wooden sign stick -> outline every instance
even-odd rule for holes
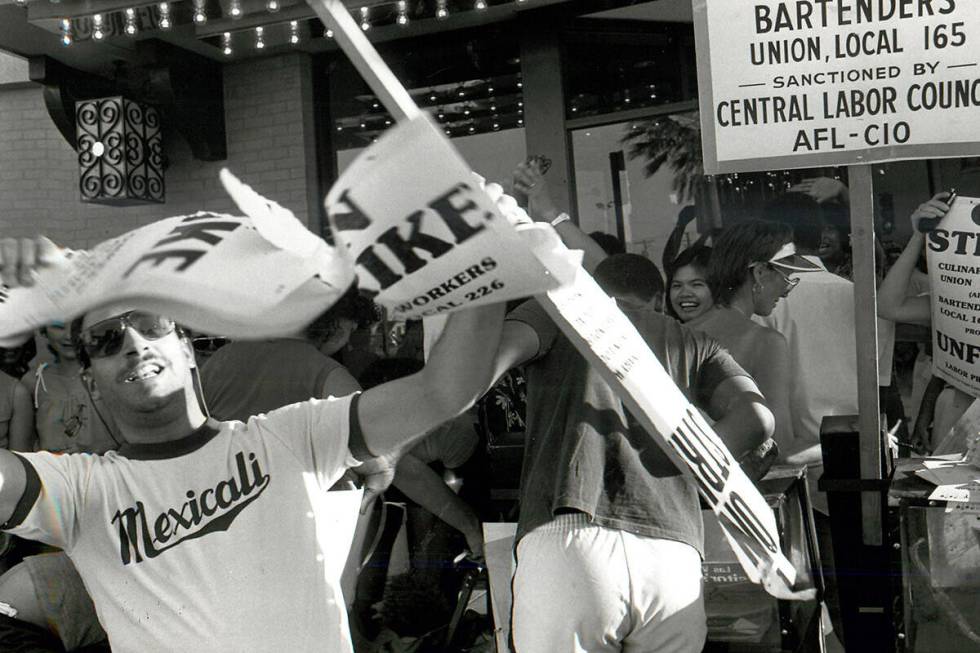
[[[781,552],[776,523],[770,508],[734,460],[724,444],[687,401],[631,323],[588,274],[583,271],[574,284],[536,297],[577,349],[619,395],[656,442],[680,470],[688,470],[699,484],[699,489],[716,514],[732,546],[750,577],[763,584],[769,593],[780,598],[811,600],[816,592],[811,588],[795,588],[797,572]],[[340,0],[307,0],[330,30],[354,66],[396,120],[403,122],[419,117],[420,110],[372,46]],[[686,408],[690,413],[685,421],[676,411]],[[660,392],[652,392],[649,386],[659,384]],[[596,306],[612,309],[595,312]]]
[[[328,29],[332,29],[334,37],[353,65],[394,119],[399,122],[415,118],[420,110],[404,87],[394,75],[352,17],[347,7],[339,0],[307,0],[310,6]]]

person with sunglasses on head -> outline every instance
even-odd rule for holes
[[[726,227],[715,240],[708,264],[707,279],[714,302],[713,307],[686,324],[690,327],[713,337],[752,375],[776,418],[774,439],[780,448],[791,447],[793,438],[788,391],[790,380],[790,359],[786,339],[776,330],[755,323],[751,318],[755,315],[769,315],[779,301],[790,293],[800,281],[792,274],[816,268],[795,254],[791,243],[792,232],[783,225],[759,220],[748,220]]]
[[[325,491],[351,466],[409,445],[425,432],[465,411],[488,384],[502,324],[504,305],[489,305],[452,314],[423,371],[351,396],[301,402],[240,422],[222,422],[209,418],[199,400],[192,346],[172,319],[117,302],[90,311],[72,324],[85,382],[109,410],[123,444],[118,451],[99,455],[0,452],[0,518],[6,531],[61,547],[72,560],[90,593],[114,651],[352,651],[339,578],[357,508],[333,509]],[[2,281],[11,286],[32,284],[35,269],[49,261],[43,240],[0,240]]]

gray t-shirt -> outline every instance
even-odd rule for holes
[[[211,357],[200,371],[203,391],[211,413],[220,420],[246,421],[251,416],[269,412],[286,405],[321,397],[327,376],[341,366],[308,342],[292,337],[271,340],[234,342],[224,346]]]
[[[695,480],[679,471],[646,431],[630,416],[613,390],[566,339],[537,302],[531,300],[512,312],[507,319],[524,322],[536,330],[541,348],[528,367],[527,438],[522,474],[518,538],[552,519],[558,509],[574,509],[590,515],[594,523],[648,537],[665,538],[689,544],[703,554],[703,527]],[[706,405],[717,385],[727,378],[748,375],[717,342],[707,336],[690,331],[672,319],[652,310],[624,310],[682,392],[695,404]]]

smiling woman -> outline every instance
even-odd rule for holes
[[[712,308],[714,301],[707,280],[708,267],[712,248],[702,245],[695,245],[682,252],[675,260],[668,270],[668,314],[683,322],[694,320]]]

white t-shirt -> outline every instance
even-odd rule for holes
[[[793,292],[778,302],[770,316],[754,318],[759,322],[776,329],[786,337],[790,352],[793,377],[790,397],[794,438],[818,444],[822,417],[833,415],[854,415],[858,414],[857,365],[855,326],[854,284],[826,270],[817,256],[805,256],[807,260],[821,266],[821,271],[796,274],[801,281]],[[879,385],[889,385],[894,344],[894,323],[878,319]]]
[[[351,397],[307,401],[254,417],[248,423],[211,421],[190,437],[164,445],[124,446],[119,453],[59,455],[42,452],[24,455],[40,481],[40,488],[28,472],[38,497],[24,519],[9,532],[63,548],[73,560],[93,600],[114,651],[323,651],[349,653],[352,649],[339,579],[356,521],[356,500],[337,510],[335,493],[326,491],[348,467],[358,465],[349,452]]]

